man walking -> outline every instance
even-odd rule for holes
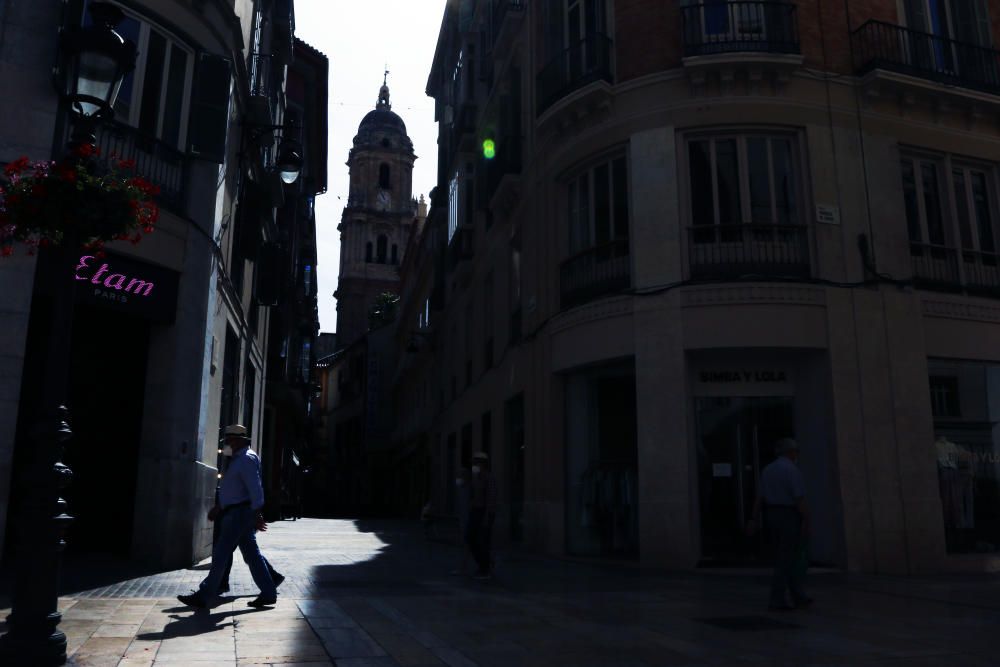
[[[496,480],[491,472],[488,455],[483,452],[478,452],[472,456],[471,501],[467,532],[467,541],[478,567],[476,579],[487,580],[492,577],[491,535],[497,508],[498,492]]]
[[[256,542],[255,531],[265,525],[261,511],[264,501],[259,458],[249,447],[250,440],[243,425],[231,425],[225,428],[225,445],[233,451],[232,460],[219,488],[219,511],[214,518],[219,522],[220,535],[213,548],[212,563],[209,574],[195,593],[177,596],[181,602],[189,606],[204,608],[219,590],[226,567],[231,560],[233,552],[238,546],[254,580],[261,594],[247,605],[253,607],[272,605],[276,602],[276,588]]]
[[[813,601],[803,591],[804,568],[800,567],[798,561],[808,533],[808,519],[803,476],[795,463],[798,457],[799,448],[795,439],[783,438],[775,443],[776,459],[762,470],[759,490],[749,531],[754,531],[763,510],[764,525],[768,532],[777,557],[772,578],[769,606],[771,610],[788,610],[807,607]],[[791,605],[786,598],[786,590],[791,594]]]

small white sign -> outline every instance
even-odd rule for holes
[[[839,209],[837,206],[826,204],[816,204],[816,218],[818,223],[838,225],[840,224],[840,214]]]
[[[713,463],[712,469],[713,477],[732,477],[732,467],[730,463]]]

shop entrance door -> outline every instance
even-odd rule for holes
[[[752,515],[761,470],[773,460],[773,443],[782,437],[794,437],[793,399],[789,397],[714,397],[697,399],[698,451],[702,556],[705,564],[742,564],[765,560],[764,534],[747,537],[743,531],[747,521]]]

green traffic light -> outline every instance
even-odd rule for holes
[[[483,154],[486,159],[493,159],[496,153],[495,150],[495,142],[491,139],[487,139],[483,141]]]

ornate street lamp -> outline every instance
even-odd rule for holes
[[[8,631],[0,640],[0,665],[63,665],[66,661],[66,635],[57,629],[62,616],[58,610],[59,557],[65,545],[63,538],[71,518],[66,512],[67,504],[59,495],[71,480],[72,472],[60,462],[63,444],[72,436],[68,421],[67,400],[75,282],[73,256],[82,240],[68,228],[60,245],[50,249],[55,260],[54,283],[39,418],[30,432],[31,444],[21,448],[27,459],[15,482],[21,508],[15,540],[16,576],[11,614],[7,618]],[[113,30],[124,16],[119,8],[104,2],[90,3],[93,25],[68,31],[60,41],[64,89],[59,91],[68,105],[74,126],[69,149],[79,156],[81,144],[95,144],[94,130],[99,122],[113,116],[113,106],[124,76],[135,67],[136,47]]]
[[[283,138],[279,146],[277,158],[275,162],[275,167],[283,183],[290,185],[294,183],[298,180],[303,164],[303,159],[301,155],[301,149],[297,141]]]

